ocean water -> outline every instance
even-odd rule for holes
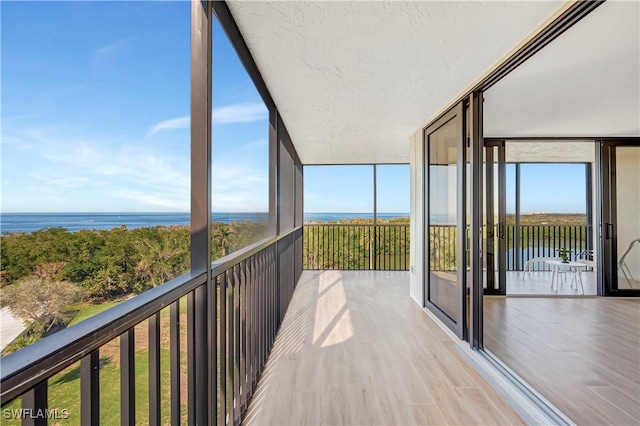
[[[85,229],[106,230],[118,227],[123,225],[129,228],[150,227],[160,225],[189,225],[190,218],[189,213],[0,213],[0,232],[33,232],[41,229],[61,227],[73,231]],[[268,213],[261,212],[249,213],[243,212],[241,213],[212,213],[212,221],[225,223],[238,222],[268,222]],[[372,213],[306,213],[304,219],[306,221],[327,221],[346,220],[358,218],[373,218]],[[377,215],[380,218],[408,217],[409,213],[386,213]]]

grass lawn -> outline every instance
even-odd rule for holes
[[[81,305],[79,310],[73,319],[68,325],[68,327],[72,326],[84,320],[97,314],[121,303],[124,299],[122,300],[111,301],[99,304],[89,304]]]

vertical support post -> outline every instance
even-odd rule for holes
[[[373,270],[377,270],[377,208],[377,169],[376,164],[373,164],[373,242],[371,250],[373,251]]]
[[[281,145],[280,141],[282,137],[280,125],[280,118],[277,110],[270,111],[270,119],[273,117],[269,135],[270,161],[270,167],[273,171],[272,177],[274,182],[275,194],[276,235],[280,235],[282,230],[281,217],[282,208],[281,204],[283,200],[282,193],[282,180]],[[280,318],[280,297],[281,293],[280,282],[280,242],[276,242],[275,265],[275,306],[273,306],[276,317]]]
[[[467,320],[468,316],[467,305],[467,225],[467,159],[467,124],[465,118],[465,102],[461,101],[455,109],[458,123],[458,132],[456,166],[456,217],[455,240],[449,238],[452,243],[451,250],[455,250],[456,286],[456,293],[459,293],[458,308],[459,315],[455,320],[455,331],[459,338],[463,340],[468,340],[468,333]]]
[[[208,304],[208,290],[211,280],[210,236],[211,232],[211,136],[212,92],[211,88],[212,74],[212,6],[209,0],[191,0],[191,248],[191,273],[207,273],[207,283],[195,289],[192,302],[187,305],[192,321],[193,332],[188,334],[192,341],[188,348],[192,353],[188,354],[189,372],[198,372],[190,375],[189,392],[189,424],[207,424],[213,386],[210,379],[216,374],[209,375],[208,347],[214,343],[209,341]],[[211,408],[211,412],[215,411],[215,403]]]
[[[471,256],[471,317],[469,342],[472,348],[477,349],[482,348],[483,312],[483,296],[484,292],[483,279],[483,225],[482,221],[483,205],[482,176],[483,154],[483,131],[482,124],[483,116],[482,112],[483,98],[483,92],[475,92],[470,95],[470,133],[471,137],[470,146],[470,247],[469,255]],[[493,269],[487,265],[488,272]]]
[[[515,235],[514,242],[515,266],[515,270],[518,271],[521,269],[520,252],[521,247],[520,240],[521,209],[521,164],[517,162],[515,165],[515,227],[514,231]]]
[[[273,216],[275,235],[280,235],[281,229],[281,208],[280,204],[281,200],[280,163],[280,139],[278,121],[279,123],[277,109],[269,112],[270,123],[269,132],[269,161],[270,185],[269,189],[270,193],[270,208],[269,206],[270,215]]]

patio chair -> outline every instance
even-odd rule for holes
[[[629,286],[629,288],[633,289],[635,288],[633,284],[636,281],[631,272],[628,266],[625,262],[626,257],[632,250],[636,244],[640,244],[640,237],[631,242],[626,252],[622,255],[618,264],[620,270],[622,270],[624,276]]]
[[[584,264],[593,269],[596,265],[595,264],[595,260],[594,251],[590,249],[588,250],[584,250],[576,255],[576,262],[579,262]]]

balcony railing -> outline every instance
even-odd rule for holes
[[[195,424],[197,405],[199,414],[204,406],[210,423],[225,425],[239,424],[261,373],[302,270],[302,229],[298,228],[284,235],[264,241],[220,260],[212,265],[210,282],[206,273],[184,275],[139,295],[65,330],[60,331],[2,359],[0,378],[1,395],[3,407],[21,396],[23,424],[46,424],[46,418],[33,416],[65,407],[49,407],[48,386],[54,376],[80,360],[80,420],[82,424],[98,424],[100,420],[100,350],[115,338],[119,340],[120,373],[119,384],[121,425],[136,424],[136,399],[140,397],[139,373],[148,378],[144,400],[148,400],[148,424],[161,424],[161,406],[170,406],[170,424]],[[134,328],[146,322],[148,330],[148,372],[137,371]],[[161,311],[169,307],[169,363],[161,363]],[[186,356],[187,363],[186,383],[181,386],[181,361]],[[181,323],[181,300],[186,297],[186,325]],[[169,393],[162,386],[160,378],[169,373]],[[181,399],[181,387],[188,388],[186,401]],[[186,344],[181,342],[181,333],[186,329]]]
[[[331,269],[346,270],[409,270],[409,224],[304,224],[303,247],[304,269],[317,270]],[[560,248],[565,248],[573,253],[574,260],[580,252],[592,249],[592,226],[582,225],[506,225],[503,232],[506,250],[506,271],[520,271],[528,260],[537,257],[557,257]],[[438,270],[456,270],[456,225],[431,225],[430,229],[431,267]],[[549,270],[548,264],[541,263],[533,265],[533,270]],[[496,225],[495,236],[500,236],[500,228]]]
[[[559,249],[564,248],[573,254],[571,260],[575,260],[577,255],[583,251],[592,249],[592,227],[585,225],[505,225],[505,233],[507,260],[507,271],[521,271],[528,260],[537,257],[559,257]],[[551,270],[544,262],[533,265],[533,270]]]
[[[506,252],[506,271],[521,271],[528,260],[538,257],[559,257],[559,249],[564,248],[573,253],[572,260],[576,260],[579,253],[592,249],[592,227],[584,225],[505,225],[503,230],[497,225],[495,229],[496,238],[504,237]],[[457,242],[456,237],[457,233],[455,225],[431,225],[430,230],[430,264],[433,269],[444,271],[452,271],[456,269]],[[532,265],[532,270],[550,270],[550,267],[543,262]],[[497,242],[493,252],[498,252]]]
[[[315,270],[335,269],[340,270],[377,270],[400,271],[409,269],[410,256],[409,255],[410,233],[408,224],[304,224],[303,251],[304,269]]]

